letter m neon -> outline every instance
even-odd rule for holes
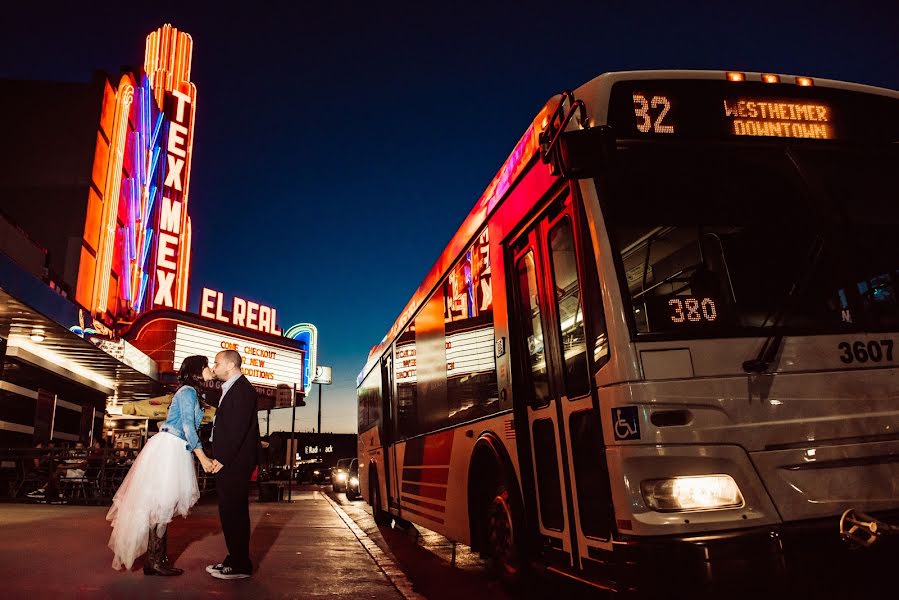
[[[181,211],[182,203],[179,201],[173,201],[167,197],[163,197],[163,201],[161,209],[160,220],[160,226],[161,230],[171,232],[176,234],[180,234]]]

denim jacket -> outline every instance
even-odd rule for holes
[[[174,395],[165,421],[159,430],[175,435],[186,442],[186,450],[190,451],[203,447],[198,436],[198,432],[204,413],[198,401],[196,390],[189,386],[182,386]]]

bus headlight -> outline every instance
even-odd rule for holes
[[[358,487],[359,485],[359,481],[357,477],[351,477],[349,481],[349,484],[354,487]]]
[[[343,483],[341,482],[345,482],[347,478],[347,474],[340,471],[337,475],[337,481]]]
[[[653,510],[662,512],[717,509],[743,506],[744,501],[739,489],[732,476],[719,474],[715,475],[678,477],[664,479],[648,480],[641,482],[641,491],[646,504]]]

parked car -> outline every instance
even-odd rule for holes
[[[318,466],[312,473],[312,483],[322,485],[331,483],[331,478],[334,467],[330,467]]]
[[[353,459],[350,464],[348,472],[346,487],[346,494],[348,500],[357,500],[361,495],[359,479],[358,459]]]
[[[334,492],[341,492],[346,491],[346,487],[348,476],[350,463],[355,459],[351,458],[342,458],[344,459],[339,459],[335,468],[332,473],[331,481]]]
[[[305,462],[296,466],[296,480],[301,483],[316,483],[316,478],[322,467],[321,461],[314,461],[312,462]]]

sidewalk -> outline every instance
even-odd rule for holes
[[[169,558],[186,571],[181,577],[144,577],[139,558],[131,572],[117,572],[111,569],[112,552],[106,547],[110,530],[105,518],[108,507],[94,507],[0,504],[0,579],[3,583],[2,598],[56,599],[71,598],[83,599],[230,598],[264,599],[323,598],[399,599],[403,598],[328,500],[315,491],[294,492],[294,503],[251,503],[251,555],[257,570],[251,579],[234,581],[215,580],[204,571],[206,566],[223,558],[226,552],[214,498],[201,500],[188,519],[177,518],[169,527]]]

